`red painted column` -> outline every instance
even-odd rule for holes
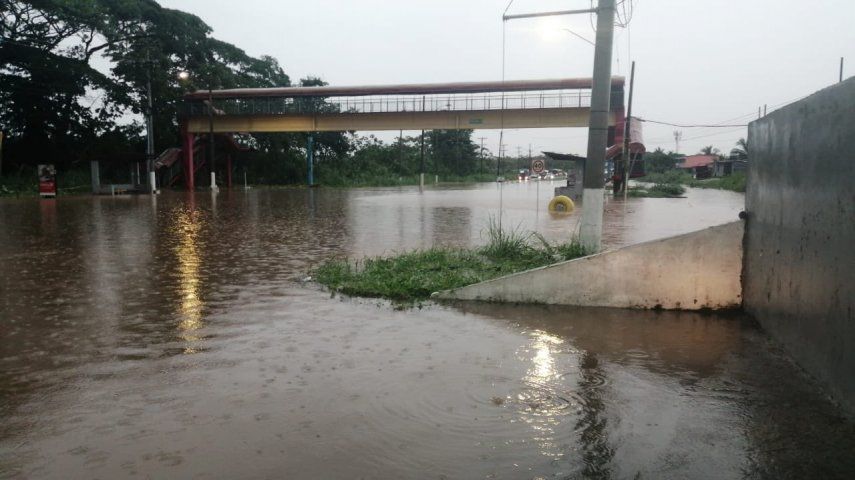
[[[194,191],[194,179],[195,175],[194,168],[194,156],[193,152],[195,141],[195,134],[187,132],[185,127],[183,137],[184,170],[185,184],[187,191]]]
[[[231,189],[232,187],[232,157],[231,153],[226,155],[227,163],[227,188]]]

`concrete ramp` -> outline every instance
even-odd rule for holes
[[[510,275],[456,289],[435,293],[433,298],[442,299],[467,300],[650,309],[655,308],[691,310],[736,308],[741,305],[742,246],[744,227],[742,220],[683,235],[648,242]]]

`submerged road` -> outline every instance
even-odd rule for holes
[[[382,301],[335,297],[302,280],[311,267],[330,255],[360,256],[441,244],[476,245],[500,195],[493,184],[437,189],[283,190],[222,191],[215,199],[207,192],[118,198],[0,199],[0,478],[850,478],[855,469],[855,428],[749,318],[731,316],[527,306],[461,304],[397,310]],[[615,247],[732,221],[742,208],[742,194],[690,189],[687,199],[636,199],[607,203],[604,243]],[[539,231],[553,241],[570,237],[579,215],[555,219],[544,211],[552,187],[546,182],[540,187],[541,209],[535,212],[535,184],[505,185],[503,222]]]

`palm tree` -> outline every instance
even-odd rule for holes
[[[736,146],[730,151],[730,155],[740,159],[744,159],[748,157],[748,143],[745,138],[741,138],[736,142]]]
[[[720,150],[716,148],[711,145],[704,147],[700,150],[700,154],[707,155],[718,155],[720,151]]]

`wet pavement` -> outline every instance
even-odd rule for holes
[[[260,190],[118,198],[0,199],[0,478],[852,478],[855,467],[855,428],[750,319],[734,316],[557,307],[468,304],[432,305],[400,311],[381,301],[333,297],[302,278],[319,261],[333,255],[361,256],[440,244],[477,245],[490,215],[496,215],[500,192],[493,184],[438,189]],[[607,203],[605,242],[609,247],[635,243],[734,220],[742,207],[742,195],[711,190],[690,190],[686,199],[635,199]],[[504,224],[536,229],[554,241],[572,236],[579,214],[557,218],[536,209],[536,184],[507,184],[501,192]],[[540,204],[545,205],[552,186],[540,185]]]

